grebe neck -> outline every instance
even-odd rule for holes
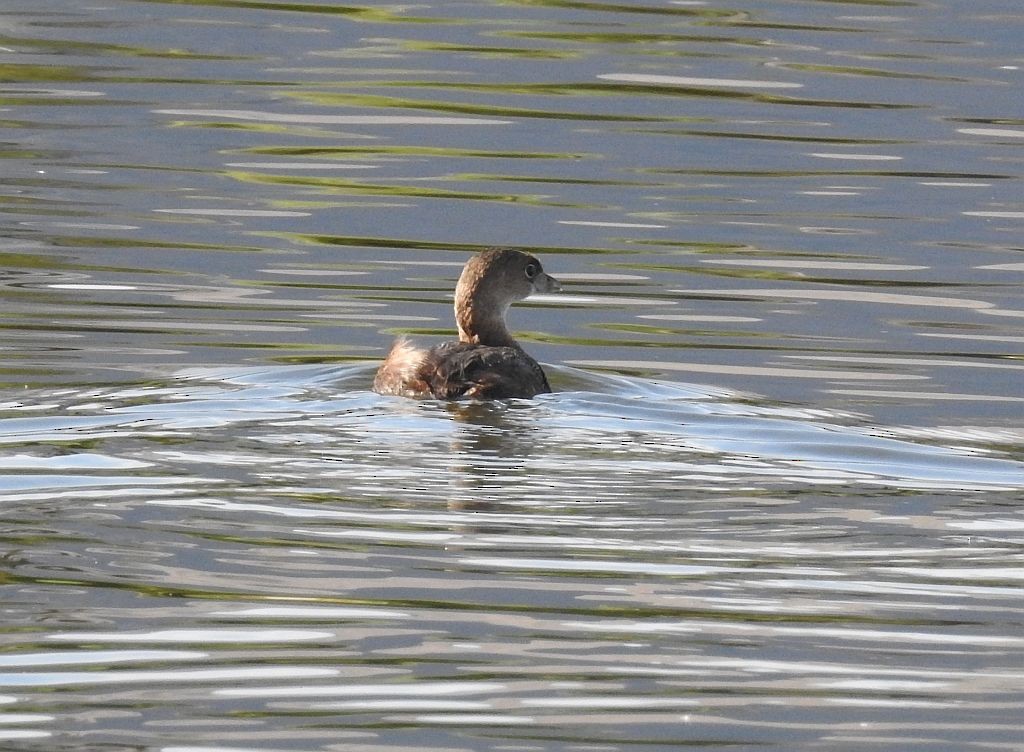
[[[460,341],[475,344],[490,346],[503,346],[520,347],[508,330],[505,317],[510,302],[496,300],[487,295],[482,295],[483,290],[460,286],[456,291],[455,304],[455,316]]]

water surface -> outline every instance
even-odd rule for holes
[[[1022,376],[1021,34],[1024,16],[1014,3],[706,2],[473,2],[407,5],[158,0],[82,6],[46,0],[0,11],[1,306],[0,507],[3,517],[0,743],[9,750],[464,750],[845,749],[1009,750],[1020,744],[1024,463]],[[467,256],[495,244],[533,250],[565,290],[515,307],[511,326],[547,369],[556,393],[527,401],[448,405],[379,397],[369,391],[374,366],[398,333],[428,342],[452,335],[451,289]]]

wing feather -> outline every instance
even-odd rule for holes
[[[495,347],[460,342],[443,344],[428,351],[419,374],[428,383],[434,396],[441,399],[476,398],[480,399],[525,398],[551,391],[543,370],[536,361],[520,349],[513,347]]]

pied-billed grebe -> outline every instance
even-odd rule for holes
[[[459,336],[458,342],[449,342],[427,349],[416,347],[404,339],[397,340],[377,372],[373,387],[377,393],[418,398],[454,399],[467,398],[490,399],[519,397],[524,398],[552,391],[539,364],[524,351],[508,331],[505,320],[506,313],[512,302],[523,299],[535,292],[556,292],[561,285],[545,272],[536,257],[522,251],[509,249],[491,249],[471,258],[464,267],[455,291],[455,315]]]

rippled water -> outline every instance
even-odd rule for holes
[[[1015,2],[563,2],[558,0],[367,5],[201,0],[81,4],[46,0],[0,9],[0,311],[0,536],[0,745],[5,750],[260,751],[794,749],[1019,749],[1024,698],[1024,464],[1021,50],[1024,14]],[[464,259],[491,244],[532,249],[565,289],[514,308],[511,325],[548,371],[555,393],[524,402],[441,404],[380,397],[368,391],[374,367],[397,333],[428,341],[453,334],[450,293]]]

